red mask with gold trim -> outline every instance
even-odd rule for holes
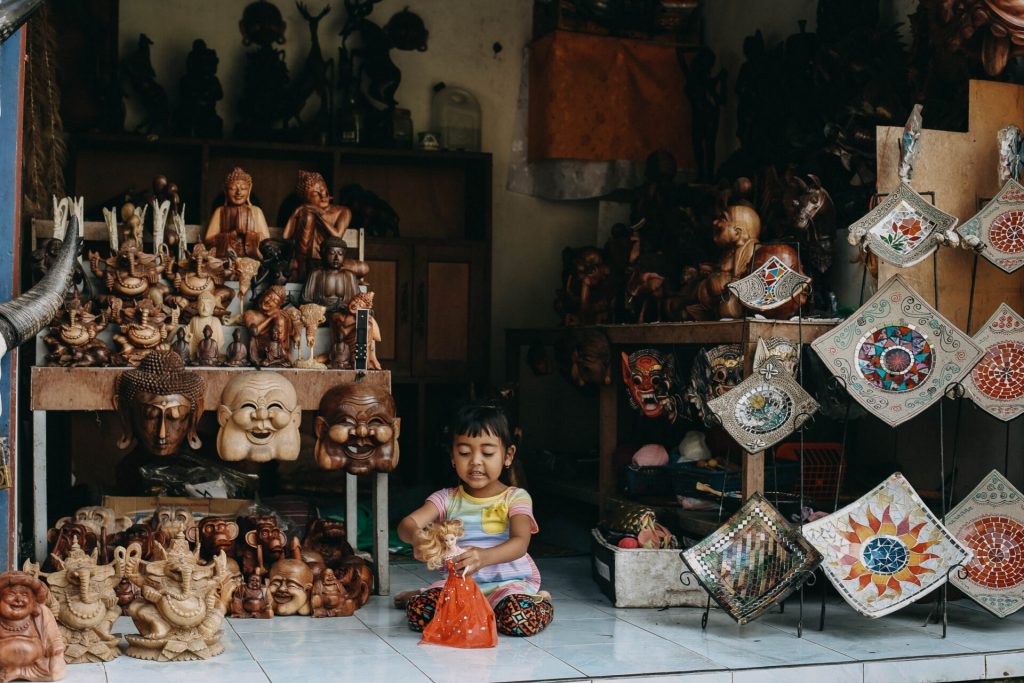
[[[650,418],[664,418],[673,423],[678,417],[680,399],[678,395],[674,359],[671,355],[664,354],[654,349],[641,349],[628,355],[622,351],[622,366],[623,380],[628,388],[631,407]]]

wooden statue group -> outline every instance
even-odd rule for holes
[[[207,659],[223,652],[222,623],[226,614],[237,618],[269,618],[294,615],[318,617],[348,617],[367,602],[373,586],[373,574],[367,562],[355,554],[347,540],[343,522],[325,519],[311,519],[302,542],[282,531],[275,515],[242,516],[235,520],[211,515],[196,522],[188,508],[160,505],[149,519],[137,525],[104,507],[81,508],[73,518],[62,518],[50,532],[51,552],[43,566],[27,561],[22,571],[0,573],[0,680],[52,681],[64,677],[65,664],[106,662],[120,656],[119,637],[110,632],[118,616],[130,616],[139,633],[125,635],[128,656],[153,661],[183,661]]]
[[[366,367],[380,370],[374,346],[382,338],[372,313],[374,295],[364,280],[369,271],[365,261],[349,258],[345,239],[352,213],[347,208],[334,204],[322,175],[300,171],[297,189],[304,202],[289,218],[281,240],[271,238],[262,210],[250,202],[253,183],[251,175],[236,167],[225,180],[225,204],[214,211],[202,241],[188,250],[184,234],[184,211],[172,210],[171,201],[152,201],[153,253],[146,253],[141,236],[147,207],[122,212],[120,226],[114,212],[105,210],[112,254],[104,259],[97,251],[88,253],[89,267],[107,290],[85,302],[75,287],[49,328],[47,362],[67,367],[122,365],[136,366],[153,350],[174,350],[191,366],[259,367],[353,368],[358,310],[370,309]],[[330,328],[330,349],[325,353],[314,355],[316,329],[325,324]],[[298,306],[293,306],[286,284],[293,281],[301,284]],[[113,323],[115,351],[98,335]],[[241,313],[232,317],[228,310],[237,293]],[[46,252],[36,256],[41,273],[46,268]],[[173,233],[178,255],[172,259],[169,237]],[[225,326],[236,325],[225,348]],[[301,354],[304,331],[309,354]],[[225,284],[237,280],[238,290]],[[246,308],[247,294],[253,303]]]

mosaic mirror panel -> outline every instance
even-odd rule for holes
[[[905,183],[901,183],[897,190],[889,195],[864,216],[849,227],[851,242],[858,243],[864,239],[868,248],[880,258],[897,267],[910,267],[933,253],[939,244],[935,238],[936,233],[944,233],[956,226],[957,218],[938,209]]]
[[[984,247],[979,253],[997,267],[1010,274],[1024,265],[1024,187],[1010,178],[1000,190],[977,214],[957,228],[957,232],[964,238],[976,238]]]
[[[727,285],[746,307],[756,311],[769,311],[785,304],[802,291],[812,279],[792,269],[776,257],[772,257],[758,268],[743,278]]]
[[[964,564],[971,559],[972,552],[957,540],[927,508],[904,477],[897,472],[860,499],[830,515],[803,526],[804,537],[823,555],[822,568],[832,584],[854,609],[867,617],[879,617],[897,610],[938,588],[946,581],[948,569]]]
[[[821,561],[821,556],[777,510],[759,494],[755,493],[723,526],[699,543],[683,553],[684,562],[720,607],[741,624],[749,622],[769,607],[787,596],[805,580]]]
[[[974,340],[983,350],[983,356],[970,373],[964,383],[972,400],[981,408],[1000,420],[1009,421],[1024,413],[1024,319],[1005,303],[1000,305],[993,315],[974,336]]]
[[[866,409],[890,425],[898,425],[918,415],[940,398],[950,384],[963,380],[982,356],[981,347],[936,311],[899,276],[895,274],[856,312],[835,328],[812,343],[812,347],[830,371],[842,381],[848,393]]]

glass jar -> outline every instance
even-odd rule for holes
[[[397,108],[393,111],[392,120],[392,135],[395,147],[403,149],[412,149],[414,140],[414,132],[413,123],[410,110],[402,108]]]

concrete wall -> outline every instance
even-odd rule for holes
[[[523,51],[531,34],[532,0],[435,0],[411,3],[406,0],[382,0],[370,18],[383,26],[393,14],[408,6],[422,16],[430,33],[427,52],[392,51],[392,58],[403,73],[397,96],[401,106],[411,110],[416,131],[429,129],[431,86],[440,81],[470,89],[481,103],[483,124],[483,149],[493,154],[493,213],[492,376],[498,380],[503,374],[504,328],[551,326],[558,321],[550,306],[560,278],[560,253],[563,246],[588,244],[593,240],[597,213],[596,202],[549,202],[509,192],[505,188],[516,97],[518,92]],[[220,56],[219,77],[227,96],[218,106],[228,132],[233,128],[238,90],[244,69],[245,53],[237,23],[248,0],[176,0],[172,3],[147,0],[120,2],[121,55],[134,51],[140,31],[152,38],[151,56],[158,80],[167,90],[172,102],[176,102],[178,81],[184,72],[184,61],[194,39],[203,38]],[[307,54],[309,40],[308,27],[292,2],[275,0],[287,23],[285,51],[290,72],[296,74]],[[331,2],[332,12],[321,21],[319,34],[324,57],[336,59],[344,17],[341,2]],[[323,2],[309,0],[310,13],[318,13]],[[127,125],[130,129],[137,113],[130,110]],[[499,41],[503,49],[496,55],[491,47]]]

